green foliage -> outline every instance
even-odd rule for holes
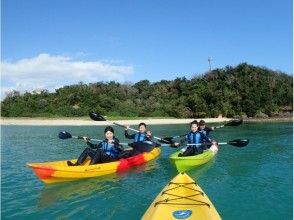
[[[138,82],[133,85],[125,84],[120,84],[112,81],[107,83],[101,82],[86,84],[82,82],[78,84],[64,87],[59,89],[54,93],[50,93],[45,90],[38,93],[34,92],[21,95],[18,91],[11,91],[1,103],[1,115],[7,117],[74,117],[87,116],[89,111],[96,111],[104,115],[115,117],[172,117],[181,118],[192,117],[196,118],[216,117],[220,114],[229,117],[244,115],[251,117],[261,113],[270,116],[274,115],[283,107],[292,107],[293,103],[293,77],[283,73],[243,63],[235,67],[226,66],[224,69],[216,69],[201,75],[197,75],[189,80],[184,77],[169,81],[165,80],[153,83],[147,80],[143,80]]]

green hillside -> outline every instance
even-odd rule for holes
[[[11,92],[1,103],[1,114],[5,117],[65,117],[86,116],[89,111],[96,111],[104,115],[110,116],[149,117],[174,117],[178,118],[195,117],[215,117],[221,114],[224,116],[231,117],[245,115],[251,117],[261,113],[271,116],[277,114],[284,108],[292,108],[293,102],[293,77],[283,73],[243,63],[235,67],[228,66],[221,69],[216,69],[202,75],[198,75],[192,79],[180,78],[171,81],[163,80],[159,82],[152,83],[147,80],[143,80],[131,85],[112,82],[99,82],[87,84],[81,83],[61,88],[52,93],[45,91],[38,93],[29,93],[21,94],[17,91]]]

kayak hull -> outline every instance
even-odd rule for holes
[[[117,161],[106,163],[101,164],[89,165],[90,160],[86,160],[81,166],[68,166],[66,161],[59,161],[40,163],[27,163],[27,166],[31,167],[38,178],[42,181],[47,184],[69,181],[72,181],[87,178],[102,176],[110,174],[117,173],[127,170],[131,168],[145,163],[149,161],[154,159],[159,156],[161,151],[160,148],[156,147],[152,151],[143,153],[127,158],[121,159]],[[75,160],[71,160],[73,163],[76,162],[76,158]]]
[[[190,177],[185,173],[180,173],[166,185],[164,189],[160,192],[156,198],[152,203],[143,216],[141,220],[166,219],[164,220],[185,219],[217,220],[221,219],[216,209],[208,197],[203,191],[199,185]]]
[[[209,149],[200,154],[194,156],[180,157],[178,156],[181,151],[178,151],[174,153],[170,156],[170,159],[172,163],[178,171],[178,172],[182,172],[187,171],[191,169],[202,165],[208,162],[215,156],[216,152]]]

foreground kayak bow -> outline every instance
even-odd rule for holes
[[[220,220],[221,218],[218,213],[214,206],[207,196],[196,182],[190,177],[185,173],[180,173],[173,179],[169,182],[152,203],[142,218],[142,220],[153,220],[162,219],[166,220],[183,219],[215,220]]]

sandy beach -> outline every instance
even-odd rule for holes
[[[73,126],[85,126],[104,125],[108,125],[111,123],[104,121],[94,121],[90,119],[75,118],[71,118],[65,119],[66,118],[58,119],[34,118],[1,118],[0,125],[19,125],[42,126],[62,126],[66,125]],[[119,124],[130,125],[136,125],[140,123],[140,122],[144,122],[151,125],[162,124],[186,124],[190,123],[194,119],[190,118],[180,119],[149,119],[124,120],[113,120]],[[254,118],[249,118],[243,120],[246,122],[278,122],[289,121],[289,122],[293,121],[293,117],[287,117],[283,118],[268,118],[264,119]],[[228,121],[233,118],[228,118],[222,117],[224,118],[205,118],[206,123],[219,123]],[[202,120],[200,119],[196,119],[197,121]]]
[[[109,122],[103,121],[94,121],[90,119],[76,119],[72,118],[66,119],[44,119],[24,118],[1,118],[1,125],[23,125],[46,126],[62,126],[66,125],[73,126],[84,126],[105,125],[109,125]],[[147,124],[153,125],[158,124],[186,124],[190,123],[190,122],[195,119],[187,118],[185,119],[153,119],[119,120],[115,120],[116,123],[127,125],[136,125],[140,123],[140,122],[144,122]],[[205,118],[207,119],[203,119],[208,123],[218,123],[225,122],[230,120],[230,118]],[[198,121],[202,119],[197,119]]]

